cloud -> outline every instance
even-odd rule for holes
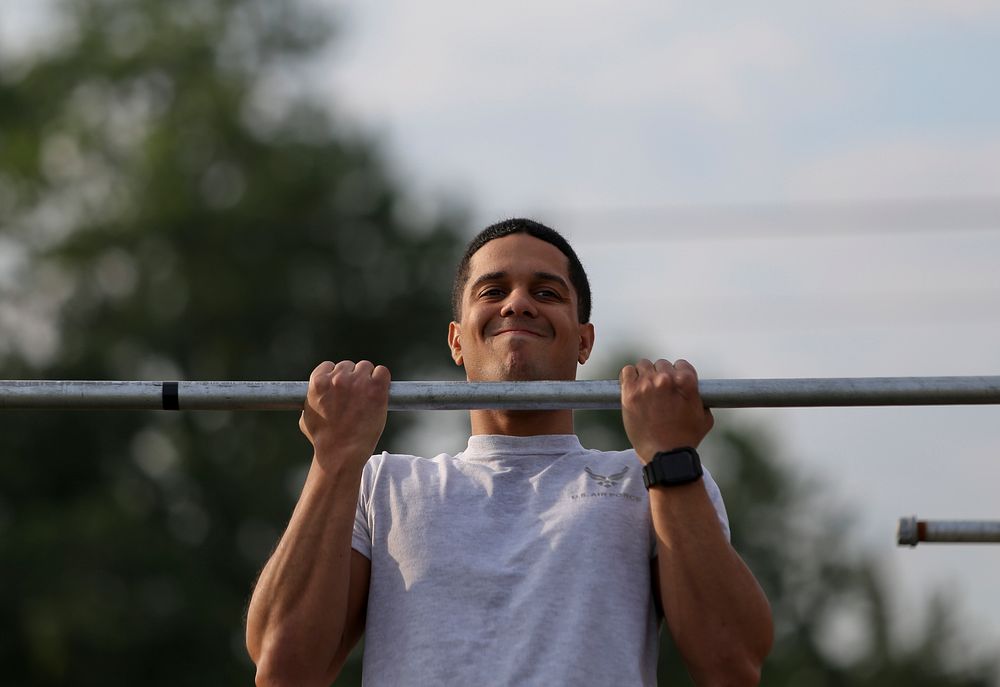
[[[789,72],[802,62],[806,53],[786,29],[757,18],[723,17],[688,11],[682,15],[669,4],[647,2],[617,3],[528,3],[476,6],[460,3],[441,2],[416,6],[402,4],[390,12],[348,23],[346,58],[325,74],[351,99],[367,111],[417,108],[423,111],[521,102],[525,105],[573,102],[583,106],[618,104],[625,106],[664,102],[726,119],[743,110],[757,77]]]
[[[775,102],[765,102],[759,97],[762,85],[772,85],[795,75],[807,57],[806,51],[792,35],[778,27],[764,22],[753,20],[726,26],[685,32],[668,40],[637,43],[623,51],[618,61],[603,66],[581,95],[589,101],[617,102],[625,106],[650,106],[686,110],[727,123],[746,120],[778,106]]]

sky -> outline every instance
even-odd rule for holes
[[[307,79],[336,108],[378,135],[402,178],[427,202],[459,198],[472,212],[471,230],[507,216],[530,216],[556,227],[571,240],[591,275],[598,350],[581,377],[624,348],[651,358],[686,357],[707,378],[982,375],[1000,374],[1000,87],[1000,7],[989,2],[772,3],[744,5],[637,1],[470,3],[434,0],[337,5],[342,37]],[[1000,407],[957,407],[745,410],[716,413],[727,422],[764,428],[776,438],[783,462],[823,484],[824,497],[855,513],[857,543],[879,553],[895,592],[895,614],[904,637],[924,599],[941,587],[957,595],[968,632],[988,652],[1000,646],[1000,545],[895,545],[896,522],[905,515],[934,519],[1000,519]],[[460,437],[466,421],[459,415],[429,419],[411,441],[430,454],[440,450],[443,425]]]
[[[332,3],[341,36],[321,58],[293,78],[380,141],[398,176],[422,204],[460,202],[471,212],[470,230],[509,216],[530,216],[561,230],[576,247],[592,279],[598,350],[580,376],[590,377],[623,348],[648,357],[688,358],[705,378],[976,375],[1000,374],[1000,178],[1000,6],[986,1],[720,4],[627,0],[478,3],[438,0],[413,3],[385,0],[379,3]],[[924,597],[943,587],[959,595],[968,633],[994,654],[1000,643],[1000,546],[895,546],[895,527],[899,517],[1000,519],[1000,406],[963,407],[747,410],[718,412],[725,422],[765,428],[776,438],[783,462],[822,483],[825,497],[855,513],[857,543],[879,553],[894,584],[897,620],[907,625]],[[409,450],[432,453],[462,448],[463,414],[428,414]],[[5,0],[0,43],[17,46],[47,21],[36,2]]]

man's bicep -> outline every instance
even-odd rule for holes
[[[352,548],[351,552],[349,588],[348,592],[347,613],[342,641],[331,666],[331,681],[339,673],[348,656],[364,632],[365,627],[371,571],[371,562],[365,555]]]

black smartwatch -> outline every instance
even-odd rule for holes
[[[695,449],[691,447],[683,447],[670,451],[657,453],[650,462],[643,467],[643,482],[647,489],[657,486],[675,486],[687,484],[696,481],[702,477],[703,471],[699,456]]]

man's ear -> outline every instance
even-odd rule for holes
[[[451,351],[452,358],[457,366],[462,366],[463,361],[460,338],[460,332],[461,326],[459,322],[453,321],[449,323],[448,338],[448,344]]]
[[[592,323],[580,324],[580,344],[578,360],[579,364],[585,364],[589,358],[593,348],[595,339],[595,329]]]

